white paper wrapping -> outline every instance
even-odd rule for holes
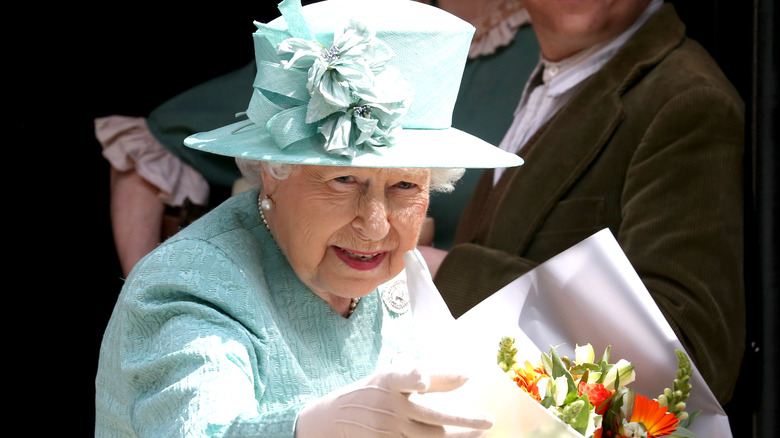
[[[541,353],[557,345],[559,354],[574,357],[574,345],[592,344],[598,358],[607,346],[611,346],[612,363],[622,358],[634,363],[637,380],[630,385],[637,393],[653,399],[673,383],[677,367],[676,349],[684,349],[610,231],[605,229],[540,265],[497,292],[455,321],[432,281],[430,273],[418,252],[410,252],[405,255],[407,278],[413,315],[424,360],[439,361],[444,357],[460,365],[471,377],[464,387],[447,395],[449,401],[476,405],[490,412],[495,417],[495,425],[486,437],[568,438],[581,436],[549,413],[514,384],[496,365],[496,355],[501,336],[515,336],[520,360],[538,361]],[[728,418],[690,359],[694,367],[691,396],[687,401],[689,412],[702,411],[690,428],[701,438],[732,438]]]

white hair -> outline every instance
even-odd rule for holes
[[[299,170],[299,165],[283,163],[279,163],[240,158],[235,158],[239,169],[249,185],[260,187],[262,186],[262,173],[265,172],[277,179],[285,179],[291,174]],[[453,191],[455,183],[464,175],[466,169],[460,168],[431,168],[430,193],[445,193]]]

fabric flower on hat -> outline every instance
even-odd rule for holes
[[[406,112],[411,99],[411,87],[403,79],[398,71],[387,64],[394,54],[391,48],[375,37],[375,33],[359,22],[352,20],[346,28],[334,34],[334,42],[329,48],[317,42],[301,38],[289,38],[281,42],[277,48],[280,55],[290,55],[290,59],[282,62],[283,68],[308,70],[307,88],[311,97],[307,106],[306,123],[319,123],[318,131],[325,136],[325,149],[330,152],[354,156],[359,147],[384,147],[394,143],[394,132],[400,125],[399,120]]]

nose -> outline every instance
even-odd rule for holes
[[[390,230],[389,215],[389,209],[386,201],[383,197],[375,196],[364,196],[360,203],[357,214],[353,222],[353,227],[357,229],[363,238],[373,241],[379,241],[386,237]]]

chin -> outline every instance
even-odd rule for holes
[[[360,275],[340,278],[332,283],[336,287],[337,295],[352,298],[356,298],[365,296],[376,290],[379,286],[395,277],[395,275],[390,275],[388,272],[387,274],[372,276],[372,278],[368,278]]]
[[[372,283],[358,282],[361,284],[353,284],[353,282],[348,281],[344,281],[339,284],[339,289],[334,289],[333,294],[339,296],[347,298],[361,298],[373,292],[383,282],[377,283]]]

